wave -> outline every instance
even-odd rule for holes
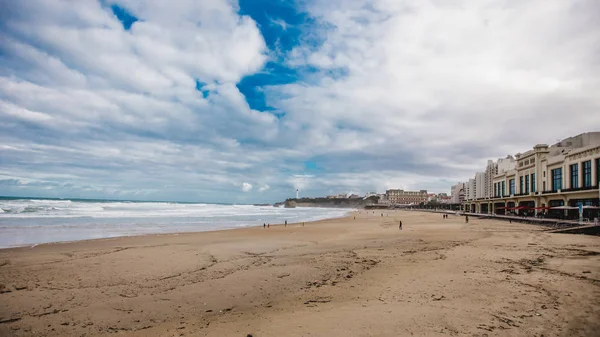
[[[307,222],[344,216],[350,210],[317,208],[281,208],[241,205],[190,204],[176,203],[126,202],[46,202],[23,200],[0,200],[0,247],[19,246],[49,242],[72,241],[134,235],[166,233],[193,232],[255,226],[260,226],[264,223],[277,224]]]

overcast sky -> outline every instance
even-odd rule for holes
[[[600,0],[372,0],[212,0],[144,1],[0,0],[0,195],[252,203],[278,201],[296,195],[315,196],[335,193],[381,191],[387,188],[422,189],[449,193],[449,186],[484,169],[486,160],[526,151],[537,143],[549,143],[584,132],[600,130]]]

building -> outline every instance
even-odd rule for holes
[[[355,194],[352,194],[347,197],[350,199],[361,199],[363,198],[359,195]]]
[[[475,199],[481,199],[486,198],[485,192],[486,178],[486,173],[484,172],[477,172],[475,176]]]
[[[471,178],[465,185],[465,200],[475,200],[476,190],[476,182],[474,178]]]
[[[445,193],[441,193],[437,195],[437,201],[440,203],[445,204],[449,204],[452,202],[452,198]]]
[[[451,203],[456,204],[463,203],[465,199],[465,183],[463,182],[459,182],[459,183],[451,187]]]
[[[387,198],[387,194],[380,194],[377,203],[380,204],[385,205],[389,205],[390,203],[389,199]]]
[[[426,203],[428,199],[427,190],[413,191],[406,191],[398,189],[391,189],[386,191],[386,195],[387,199],[392,204],[413,204]]]
[[[493,178],[497,173],[498,168],[497,163],[496,163],[492,160],[488,160],[488,161],[485,173],[484,198],[488,198],[492,197],[493,193]]]
[[[544,144],[535,145],[531,150],[500,160],[492,165],[488,161],[488,169],[486,173],[496,170],[492,178],[491,195],[484,199],[467,200],[464,204],[464,209],[471,212],[504,214],[511,213],[522,215],[535,215],[541,213],[554,217],[561,217],[576,218],[578,214],[578,205],[583,205],[584,217],[592,218],[598,216],[600,175],[600,132],[590,132],[571,137],[551,146]],[[564,206],[564,209],[552,209],[560,206]]]

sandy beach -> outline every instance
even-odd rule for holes
[[[463,218],[452,215],[445,221],[440,214],[397,211],[363,212],[353,217],[302,224],[175,235],[153,235],[46,245],[0,250],[0,336],[248,336],[481,336],[597,336],[600,329],[600,237],[547,233],[543,227],[492,220],[471,219],[466,225]],[[404,230],[398,230],[398,220],[403,220]]]

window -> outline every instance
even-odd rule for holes
[[[524,177],[522,176],[520,176],[520,188],[519,193],[522,194],[524,193]]]
[[[583,175],[583,187],[588,187],[592,186],[592,165],[591,159],[587,161],[582,163]]]
[[[502,196],[505,196],[506,195],[505,191],[506,192],[505,188],[506,186],[505,181],[502,181]]]
[[[512,195],[516,194],[515,193],[515,179],[510,179],[509,182],[509,193]]]
[[[536,192],[536,175],[537,174],[533,173],[531,175],[531,192]]]
[[[571,177],[571,181],[570,179],[571,184],[571,188],[576,188],[580,187],[578,185],[578,164],[572,164],[571,166],[570,164]]]
[[[596,161],[596,186],[600,186],[600,158],[597,158]]]
[[[555,191],[562,189],[562,168],[559,168],[551,170],[552,184],[552,190]]]
[[[525,193],[529,193],[530,183],[529,179],[529,175],[526,175],[524,176],[525,180]]]

